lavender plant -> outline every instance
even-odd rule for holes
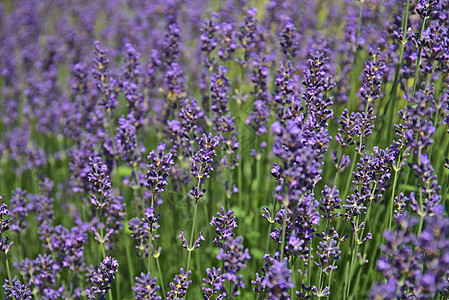
[[[0,2],[0,286],[6,299],[319,299],[446,299],[449,295],[448,251],[449,157],[449,0],[359,1],[278,0],[262,1],[158,1],[48,1],[21,0]]]

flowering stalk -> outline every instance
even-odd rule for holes
[[[203,239],[201,233],[197,241],[194,244],[194,237],[197,215],[198,202],[204,195],[206,191],[206,188],[202,188],[202,184],[204,184],[204,180],[210,177],[212,171],[214,170],[212,166],[214,157],[217,155],[215,149],[219,144],[219,138],[209,133],[209,135],[203,134],[199,142],[199,150],[193,157],[191,163],[191,175],[197,179],[197,185],[192,187],[191,191],[189,193],[194,201],[194,211],[189,244],[183,240],[183,247],[188,250],[187,266],[186,270],[189,271],[191,255],[192,251],[199,247],[199,241]],[[183,238],[183,233],[178,237]]]
[[[421,62],[421,57],[423,45],[422,44],[423,36],[423,32],[425,28],[427,20],[428,20],[429,16],[427,14],[423,19],[422,26],[419,35],[418,49],[417,60],[415,68],[414,80],[413,83],[411,95],[413,97],[415,94],[418,79],[418,75]]]

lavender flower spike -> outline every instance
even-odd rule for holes
[[[150,273],[146,274],[142,272],[140,277],[136,277],[135,280],[136,280],[136,284],[134,285],[133,290],[135,295],[135,299],[140,300],[148,299],[149,300],[160,300],[163,299],[159,296],[157,296],[157,292],[160,288],[160,287],[156,285],[156,278],[151,278],[151,274]]]
[[[171,300],[179,299],[183,299],[183,298],[186,294],[186,292],[191,282],[191,280],[187,280],[191,273],[191,271],[187,271],[186,274],[181,266],[180,270],[180,274],[179,275],[175,275],[174,281],[169,284],[171,290],[168,292],[166,300],[173,299]]]
[[[14,277],[11,284],[9,280],[5,280],[3,287],[5,291],[6,299],[14,299],[27,300],[31,300],[32,298],[32,294],[30,289],[31,283],[26,284],[22,284],[17,278],[18,277]]]
[[[89,290],[87,288],[85,292],[89,299],[90,300],[98,299],[97,298],[98,295],[102,300],[111,288],[110,285],[115,278],[114,274],[118,272],[119,265],[117,260],[111,257],[106,257],[101,263],[99,268],[92,275],[90,279],[92,286]]]

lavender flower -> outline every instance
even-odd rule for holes
[[[210,132],[209,135],[203,134],[203,135],[199,142],[199,149],[197,153],[193,156],[191,163],[191,175],[196,178],[198,182],[196,187],[192,186],[190,194],[196,201],[201,198],[204,194],[206,190],[204,187],[202,190],[202,184],[204,183],[204,179],[206,179],[210,177],[212,171],[214,170],[212,166],[213,162],[213,158],[217,155],[214,149],[219,145],[219,140],[217,136],[213,136]]]
[[[292,271],[288,268],[286,260],[283,263],[275,259],[271,259],[271,264],[268,268],[266,275],[262,283],[266,290],[267,294],[270,299],[283,300],[290,299],[289,294],[289,289],[293,289],[295,287],[292,280],[291,275]]]
[[[315,265],[319,266],[323,272],[328,275],[333,270],[337,269],[337,265],[336,267],[333,263],[341,259],[340,255],[341,253],[339,246],[340,240],[345,240],[346,236],[340,239],[339,235],[332,226],[332,228],[329,231],[316,234],[324,240],[320,241],[317,247],[318,251],[316,253],[318,257],[318,261],[315,261]]]
[[[149,236],[148,225],[136,217],[132,219],[127,223],[131,232],[131,237],[134,238],[135,248],[139,251],[135,253],[138,257],[148,257],[150,252],[149,247]]]
[[[187,278],[191,275],[191,271],[187,271],[186,274],[181,266],[180,270],[180,274],[179,275],[175,275],[174,280],[172,283],[171,281],[169,285],[171,289],[168,293],[167,296],[167,300],[170,299],[174,300],[177,299],[183,299],[189,286],[189,285],[192,281]]]
[[[282,165],[276,164],[270,173],[279,181],[279,185],[275,190],[275,198],[282,202],[287,199],[283,192],[282,187],[285,181],[288,192],[288,200],[290,203],[283,203],[294,206],[299,200],[302,195],[318,181],[320,172],[319,168],[322,163],[318,160],[319,152],[314,148],[317,136],[308,130],[305,124],[300,126],[292,120],[287,120],[285,127],[279,122],[273,123],[271,129],[277,136],[273,145],[273,153],[281,159]]]
[[[230,83],[229,79],[226,75],[228,69],[220,65],[217,70],[217,73],[213,73],[211,76],[211,84],[210,88],[212,103],[211,109],[216,113],[217,117],[226,113],[229,111],[228,105],[229,97],[228,92],[229,94]]]
[[[135,299],[142,300],[146,299],[151,300],[159,300],[163,299],[159,296],[157,296],[157,292],[160,288],[156,284],[156,278],[151,278],[151,274],[149,273],[146,274],[142,272],[140,277],[136,277],[135,280],[136,280],[136,284],[134,285],[133,290],[135,295]]]
[[[331,221],[335,218],[336,218],[342,215],[341,213],[337,212],[336,211],[340,209],[342,206],[340,205],[341,201],[342,200],[338,198],[339,196],[339,192],[336,186],[334,186],[331,188],[326,185],[323,190],[322,193],[323,198],[320,200],[321,204],[319,208],[322,213],[321,218],[330,220]]]
[[[280,44],[283,52],[287,59],[293,59],[295,56],[298,49],[297,35],[296,28],[294,24],[291,19],[287,17],[287,18],[284,19],[284,24],[282,28],[282,30],[280,34]]]
[[[217,217],[213,217],[210,225],[216,227],[217,237],[212,241],[216,242],[219,248],[219,254],[217,255],[217,259],[222,260],[224,265],[222,276],[223,280],[221,291],[224,297],[234,297],[240,295],[239,288],[245,286],[242,280],[243,276],[237,273],[246,267],[246,261],[252,257],[249,254],[248,249],[244,249],[242,244],[243,238],[240,236],[234,239],[232,231],[237,225],[235,221],[235,217],[233,215],[234,211],[232,210],[226,212],[222,206],[221,213],[217,213]],[[229,281],[229,289],[227,289],[228,285],[224,281]]]
[[[131,82],[138,82],[138,79],[140,75],[140,69],[139,65],[140,53],[136,50],[134,46],[130,44],[126,44],[124,48],[124,54],[125,60],[123,65],[122,66],[123,76],[126,81]]]
[[[91,72],[93,76],[97,81],[96,85],[99,91],[104,95],[104,100],[99,104],[107,110],[114,109],[117,105],[117,101],[116,97],[118,86],[118,84],[115,79],[111,77],[110,72],[108,68],[109,63],[109,59],[107,55],[107,49],[102,46],[98,41],[95,41],[94,46],[94,64]]]
[[[205,241],[205,239],[203,235],[202,234],[202,230],[199,234],[199,236],[198,238],[190,248],[184,234],[184,230],[181,230],[181,234],[177,237],[181,239],[183,247],[184,248],[188,251],[192,251],[200,247],[200,241]]]
[[[367,113],[363,112],[351,113],[350,115],[346,108],[342,113],[341,119],[338,122],[342,128],[338,128],[338,132],[336,137],[336,141],[340,144],[343,149],[352,145],[356,144],[356,151],[361,155],[365,147],[364,142],[369,135],[371,135],[374,126],[372,123],[376,118],[373,114],[372,108],[370,108]]]
[[[212,269],[208,268],[206,269],[207,277],[208,278],[203,278],[203,281],[206,285],[203,284],[203,289],[202,287],[203,295],[203,299],[206,300],[216,299],[217,300],[222,300],[223,298],[223,294],[222,296],[221,291],[223,284],[224,279],[222,278],[221,269],[221,268],[216,269],[214,266]]]
[[[381,88],[383,76],[386,71],[386,65],[380,56],[380,49],[377,49],[377,51],[370,50],[370,55],[372,59],[366,62],[364,70],[362,76],[363,76],[362,85],[359,90],[358,94],[361,100],[360,111],[368,111],[368,109],[374,106],[374,101],[378,99],[381,95]]]
[[[168,29],[165,35],[165,39],[163,47],[164,53],[163,51],[164,63],[168,66],[169,66],[173,63],[179,61],[180,51],[180,30],[176,23],[175,23],[168,25]]]
[[[437,8],[438,0],[421,0],[417,2],[416,9],[417,14],[421,16],[421,18],[426,19],[432,19],[436,17],[438,13]]]
[[[169,65],[165,74],[163,82],[164,82],[162,91],[166,94],[167,99],[172,107],[177,107],[177,101],[185,97],[186,96],[184,72],[182,67],[178,62],[174,62]]]
[[[304,73],[304,77],[303,84],[306,89],[302,96],[303,100],[307,105],[309,115],[312,113],[316,119],[316,130],[320,130],[317,128],[327,127],[327,121],[331,118],[333,118],[333,111],[327,107],[333,104],[333,97],[328,97],[327,93],[335,87],[335,81],[331,75],[327,73],[329,68],[328,62],[328,58],[318,51],[311,54],[311,59],[308,60],[308,68]]]
[[[219,43],[218,43],[220,46],[218,50],[218,57],[224,61],[231,59],[237,47],[236,36],[236,32],[233,25],[228,23],[223,23],[221,24],[220,25],[220,32]]]
[[[275,102],[276,108],[276,112],[278,119],[284,121],[290,119],[297,115],[303,109],[299,95],[296,86],[296,78],[294,74],[295,72],[293,65],[289,60],[286,67],[282,61],[281,61],[279,65],[280,66],[277,72],[276,80],[275,81],[276,89],[275,93],[273,97]]]
[[[199,140],[203,131],[202,125],[201,124],[205,113],[198,104],[196,100],[191,100],[185,99],[179,113],[179,120],[168,121],[172,136],[172,146],[170,151],[174,153],[178,152],[178,155],[181,155],[187,158],[192,158],[193,144]]]
[[[115,139],[115,143],[116,151],[122,155],[123,155],[123,159],[127,161],[131,165],[136,165],[139,161],[138,150],[136,138],[136,129],[135,125],[137,120],[132,115],[128,115],[126,119],[122,114],[119,120],[119,125]]]
[[[209,68],[215,65],[215,58],[210,56],[212,52],[218,45],[217,41],[216,34],[219,28],[219,24],[215,19],[219,16],[213,12],[211,19],[207,18],[203,21],[201,31],[202,33],[200,37],[200,45],[202,53],[202,58],[201,60],[205,68]]]
[[[57,282],[57,272],[59,272],[60,268],[59,264],[54,261],[50,255],[46,254],[43,255],[39,254],[37,258],[33,260],[26,258],[17,266],[21,273],[25,282],[30,282],[37,288],[38,292],[43,293],[45,289],[54,287]]]
[[[397,124],[395,130],[398,137],[405,145],[411,147],[416,155],[421,150],[428,148],[428,147],[434,143],[432,137],[435,131],[435,125],[431,120],[435,111],[435,107],[432,105],[433,99],[433,91],[419,90],[415,94],[410,100],[409,106],[399,112],[399,115],[402,120],[402,124]]]
[[[48,248],[53,252],[54,252],[58,262],[62,267],[68,269],[79,278],[80,278],[85,268],[84,251],[84,246],[87,242],[87,233],[85,229],[76,226],[71,228],[70,230],[58,224],[55,228],[48,242]]]
[[[254,84],[254,89],[253,93],[255,101],[253,105],[254,107],[247,119],[245,123],[251,126],[255,131],[256,135],[261,135],[267,133],[266,124],[271,113],[269,105],[270,101],[271,101],[270,96],[268,89],[268,56],[255,56],[253,66],[253,75],[251,80]]]
[[[338,172],[342,173],[350,164],[351,163],[350,158],[348,155],[342,154],[340,161],[340,162],[338,161],[337,150],[336,150],[331,154],[333,154],[335,166],[338,171]]]
[[[32,293],[30,288],[31,284],[32,283],[23,284],[16,278],[18,277],[13,277],[11,284],[8,279],[6,279],[4,285],[3,283],[3,287],[5,290],[6,299],[27,300],[31,300],[32,298]]]
[[[157,147],[157,152],[153,151],[149,153],[148,158],[149,162],[147,166],[147,173],[145,177],[146,180],[144,184],[147,189],[152,192],[152,199],[154,200],[157,195],[163,192],[167,189],[167,178],[169,174],[170,168],[174,163],[172,157],[172,153],[164,154],[165,148],[165,143],[160,143]]]
[[[373,298],[378,295],[387,294],[395,298],[400,297],[408,297],[410,294],[417,298],[425,298],[432,297],[438,292],[448,288],[449,284],[445,277],[449,262],[447,258],[449,254],[449,243],[448,239],[449,221],[440,217],[426,218],[426,224],[421,232],[417,237],[413,232],[413,228],[419,223],[416,218],[410,218],[405,214],[396,220],[400,228],[395,232],[387,231],[383,234],[386,240],[386,244],[381,246],[383,255],[377,262],[378,270],[381,271],[386,279],[386,283],[378,283],[370,294]]]
[[[10,219],[6,219],[5,217],[9,215],[9,211],[6,204],[2,203],[0,207],[0,247],[1,251],[7,254],[11,248],[13,244],[8,237],[3,238],[3,234],[11,227],[10,223]],[[2,196],[0,196],[0,201],[3,201]]]
[[[231,118],[231,113],[228,113],[227,115],[219,117],[215,124],[216,128],[216,131],[219,135],[220,141],[222,145],[222,150],[225,152],[221,161],[227,168],[233,169],[238,165],[238,161],[240,158],[240,154],[236,153],[239,147],[239,143],[236,137],[238,134],[237,129],[234,123],[235,118]]]
[[[441,199],[441,196],[437,194],[441,187],[438,184],[437,178],[434,174],[434,169],[430,163],[430,160],[427,154],[422,154],[420,160],[418,164],[414,163],[409,163],[409,165],[414,172],[419,181],[420,185],[422,201],[422,207],[415,198],[412,191],[409,197],[410,201],[410,206],[412,210],[423,216],[432,215],[441,215],[444,211],[444,206],[440,203]]]
[[[217,259],[222,260],[224,265],[223,278],[230,283],[230,290],[226,289],[227,285],[225,282],[223,285],[223,294],[225,298],[230,296],[235,297],[240,295],[239,288],[244,288],[245,286],[242,280],[243,276],[236,273],[245,268],[246,268],[246,261],[251,258],[248,249],[244,249],[244,247],[242,244],[243,238],[240,236],[234,239],[235,238],[229,237],[223,242],[223,248],[220,248],[219,253],[217,256]]]
[[[100,156],[96,156],[95,158],[89,157],[89,164],[91,168],[88,174],[88,181],[92,182],[94,191],[100,195],[100,199],[93,195],[91,196],[91,200],[92,204],[96,206],[98,210],[100,208],[106,205],[107,200],[108,202],[108,197],[111,191],[111,183],[109,177],[109,171],[107,165],[103,163],[103,162]]]
[[[118,272],[118,268],[119,266],[118,261],[111,257],[106,257],[101,263],[99,268],[94,272],[90,275],[90,280],[92,287],[85,290],[86,295],[92,300],[97,298],[98,295],[102,300],[111,288],[110,285],[115,278],[114,274]]]
[[[244,49],[244,54],[243,58],[240,58],[236,61],[243,66],[248,60],[253,49],[256,45],[257,23],[257,18],[254,17],[257,13],[257,9],[253,8],[249,8],[247,11],[242,23],[237,34],[237,37],[240,42],[240,46]]]
[[[26,192],[18,188],[13,193],[11,199],[10,209],[11,217],[10,221],[11,223],[11,230],[17,232],[23,231],[27,229],[28,225],[25,219],[28,214],[29,206],[27,205]]]
[[[233,210],[226,211],[222,205],[221,212],[216,213],[217,217],[213,216],[210,225],[216,227],[215,231],[217,235],[212,242],[216,242],[219,248],[223,248],[223,243],[226,239],[231,238],[235,235],[231,232],[234,228],[238,227],[237,225],[235,216],[233,216],[234,212]]]

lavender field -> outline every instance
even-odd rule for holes
[[[7,299],[205,299],[449,299],[449,0],[114,0],[5,0],[0,2],[0,295]]]

